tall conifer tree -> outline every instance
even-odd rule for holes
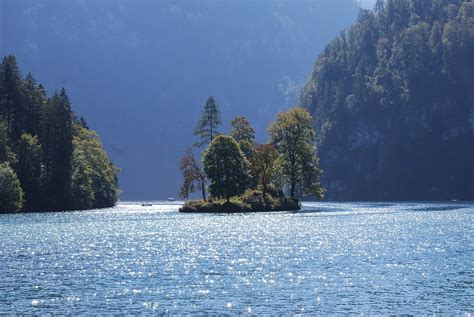
[[[194,144],[199,147],[210,143],[213,139],[218,133],[217,128],[221,125],[220,111],[218,105],[211,95],[207,100],[202,113],[202,116],[195,129],[194,135],[199,136],[201,140]]]
[[[44,147],[46,190],[48,191],[50,200],[48,206],[50,208],[55,209],[68,205],[68,199],[71,171],[71,160],[73,148],[72,142],[73,138],[72,119],[71,107],[69,99],[64,89],[59,92],[56,92],[46,106],[42,120],[42,131],[41,140]]]

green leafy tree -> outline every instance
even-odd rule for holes
[[[180,196],[185,199],[189,198],[189,194],[195,192],[196,190],[200,190],[202,194],[203,200],[206,201],[206,176],[197,160],[195,159],[194,154],[190,148],[182,158],[180,162],[180,169],[182,172],[184,181],[181,190]]]
[[[269,130],[271,141],[281,157],[282,161],[282,173],[285,177],[290,188],[290,197],[295,197],[298,187],[303,194],[315,194],[318,198],[322,196],[323,191],[320,185],[319,176],[320,172],[314,143],[315,139],[315,133],[312,126],[313,122],[311,115],[302,108],[297,107],[285,112],[278,113],[276,121],[270,125]]]
[[[219,108],[217,104],[211,95],[207,100],[203,110],[201,118],[198,123],[193,134],[200,137],[200,141],[196,142],[195,145],[199,147],[208,144],[213,141],[214,137],[219,134],[217,130],[221,123],[220,112]]]
[[[76,127],[78,131],[73,140],[74,149],[72,159],[71,196],[71,201],[73,208],[78,209],[101,208],[110,207],[115,205],[119,197],[120,191],[118,185],[118,180],[117,175],[119,171],[111,162],[104,149],[96,132],[84,128]]]
[[[255,131],[249,122],[245,117],[235,117],[231,122],[231,131],[230,135],[235,139],[246,156],[248,160],[252,154],[253,148],[255,141]]]
[[[274,146],[270,144],[258,144],[254,147],[250,162],[252,175],[258,179],[258,183],[262,188],[262,195],[265,199],[268,187],[271,183],[278,169],[277,161],[279,157],[279,155]]]
[[[243,193],[247,187],[248,181],[248,169],[249,165],[248,161],[236,142],[232,137],[223,135],[218,135],[211,143],[204,153],[203,157],[204,171],[210,183],[209,187],[209,191],[212,196],[222,198],[226,198],[228,202],[230,197]]]
[[[231,122],[231,131],[230,136],[231,136],[238,142],[244,140],[252,142],[254,142],[255,138],[255,131],[248,120],[244,117],[235,117]]]
[[[26,133],[23,133],[19,141],[16,150],[18,160],[16,166],[17,174],[25,194],[25,203],[24,210],[33,210],[42,206],[42,198],[43,194],[42,187],[42,148],[37,137]]]
[[[21,187],[20,182],[16,174],[7,162],[0,165],[0,212],[13,212],[20,211],[23,206],[23,191]]]

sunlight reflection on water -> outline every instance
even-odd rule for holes
[[[235,313],[250,314],[281,313],[361,313],[372,314],[437,313],[472,314],[474,297],[474,204],[384,203],[305,203],[302,212],[238,214],[178,214],[179,203],[156,203],[148,208],[136,203],[126,203],[112,209],[62,213],[43,213],[0,215],[0,313],[154,313]]]

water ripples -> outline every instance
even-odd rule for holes
[[[472,314],[474,300],[474,204],[465,203],[440,204],[418,203],[306,203],[302,212],[220,215],[178,214],[179,204],[162,204],[146,207],[128,203],[109,210],[93,210],[84,212],[0,215],[0,313],[56,314],[119,313],[253,314],[280,313],[310,314],[345,313],[383,314],[428,313]]]

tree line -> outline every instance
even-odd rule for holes
[[[375,200],[380,199],[404,200],[427,199],[474,199],[474,191],[474,50],[474,2],[467,0],[377,0],[374,10],[362,10],[355,24],[335,38],[324,50],[315,64],[311,78],[304,88],[300,104],[314,116],[318,148],[321,154],[321,165],[325,172],[322,178],[323,185],[328,189],[328,197],[335,199]]]
[[[230,198],[241,195],[248,190],[257,190],[264,199],[270,191],[286,191],[291,198],[303,195],[313,195],[318,198],[322,198],[324,191],[319,182],[320,172],[315,144],[315,132],[312,126],[313,122],[311,115],[302,108],[294,108],[278,114],[275,122],[271,123],[268,129],[270,138],[269,143],[259,144],[255,142],[255,130],[245,117],[236,117],[230,122],[231,130],[228,135],[220,134],[219,129],[222,122],[218,105],[212,96],[207,99],[200,119],[194,132],[199,140],[193,144],[198,151],[204,146],[200,161],[196,157],[192,148],[188,149],[180,162],[180,167],[184,180],[181,189],[181,196],[186,199],[192,193],[197,191],[201,193],[204,202],[208,199],[207,192],[212,199],[225,199],[228,203]]]
[[[118,168],[113,165],[104,149],[96,132],[90,129],[83,117],[78,118],[71,109],[71,102],[64,88],[48,97],[43,85],[37,83],[33,76],[29,73],[23,79],[14,55],[4,56],[0,65],[0,212],[29,211],[53,211],[110,207],[116,203],[120,193],[117,176]]]

